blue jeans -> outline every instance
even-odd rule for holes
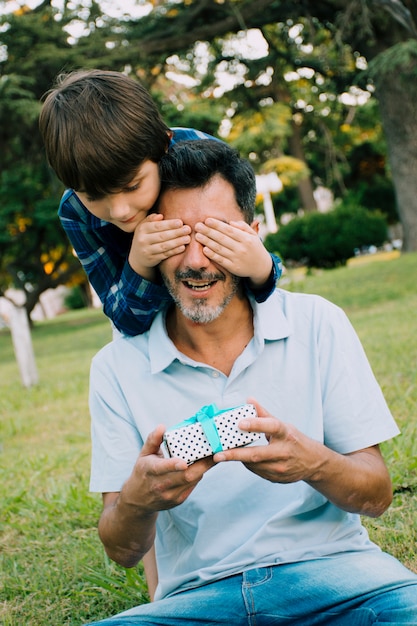
[[[139,606],[103,621],[95,622],[95,626],[195,626],[208,624],[230,626],[359,626],[379,625],[384,626],[417,626],[417,575],[408,570],[392,557],[382,552],[373,551],[361,553],[347,553],[305,562],[254,569],[189,590],[152,603]]]

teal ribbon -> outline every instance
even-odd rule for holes
[[[218,410],[216,404],[213,404],[204,406],[193,416],[168,429],[170,430],[182,428],[196,423],[200,423],[204,433],[214,454],[223,450],[223,447],[219,437],[215,422],[213,418],[231,409]]]

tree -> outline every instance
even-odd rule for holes
[[[372,80],[386,138],[399,215],[403,226],[404,237],[403,246],[404,251],[417,250],[417,200],[415,174],[417,163],[416,111],[417,91],[417,6],[414,2],[394,0],[374,0],[368,3],[351,2],[347,3],[337,0],[317,3],[317,10],[321,19],[328,17],[332,13],[334,21],[338,27],[338,34],[368,60],[369,68],[365,73],[365,77]]]
[[[57,11],[44,1],[34,11],[24,8],[2,18],[1,42],[4,53],[0,61],[0,139],[2,147],[0,153],[0,296],[11,286],[21,289],[26,293],[26,310],[29,316],[43,291],[71,281],[78,283],[86,282],[85,276],[68,240],[58,222],[57,207],[63,188],[47,165],[38,126],[41,96],[49,89],[57,74],[66,67],[86,66],[86,52],[84,46],[77,47],[70,44],[65,28],[74,17],[73,11],[65,10],[59,21],[55,19]],[[108,59],[109,52],[106,47],[109,31],[104,28],[93,32],[90,39],[91,49],[101,53],[103,65]],[[93,7],[91,20],[98,19],[99,12]]]
[[[156,3],[152,12],[146,17],[128,25],[129,40],[140,64],[146,59],[160,60],[171,53],[190,52],[195,41],[210,41],[248,28],[263,28],[267,25],[281,22],[317,19],[320,24],[332,26],[335,41],[349,45],[356,57],[368,60],[370,67],[362,70],[357,67],[355,72],[357,84],[363,79],[363,87],[375,92],[386,137],[399,214],[403,225],[405,251],[417,250],[417,200],[415,172],[417,168],[417,120],[415,114],[415,103],[417,99],[417,46],[416,37],[417,5],[409,0],[369,0],[365,2],[354,0],[326,0],[322,2],[305,1],[301,3],[272,0],[228,0],[221,2],[214,0]]]

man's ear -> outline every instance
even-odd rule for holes
[[[259,234],[259,231],[260,221],[257,219],[251,223],[251,227],[255,232]]]

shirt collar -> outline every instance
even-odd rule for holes
[[[257,303],[254,299],[250,298],[251,305],[254,311],[254,331],[255,338],[258,342],[275,341],[286,338],[291,334],[292,330],[291,326],[285,315],[282,305],[282,297],[280,294],[280,290],[276,290],[264,303]],[[183,362],[190,361],[186,356],[177,349],[167,334],[165,322],[166,311],[160,311],[156,317],[149,332],[149,353],[152,375],[164,370],[176,359]]]

